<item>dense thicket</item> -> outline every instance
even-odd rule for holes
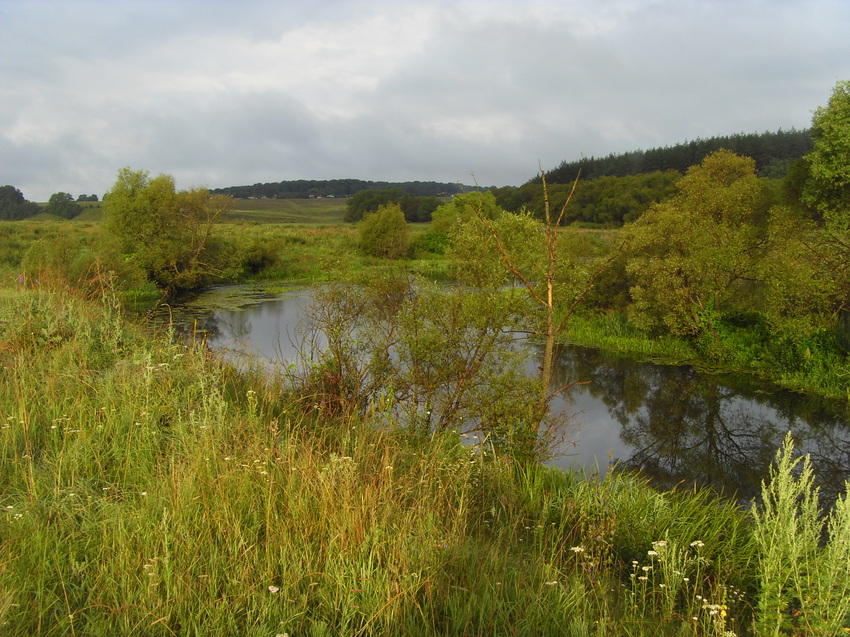
[[[278,198],[341,197],[351,196],[363,190],[373,189],[378,190],[396,188],[415,196],[446,196],[462,192],[471,188],[457,183],[422,182],[418,181],[406,182],[367,181],[355,179],[337,179],[333,180],[296,180],[227,187],[211,190],[211,194],[225,194],[237,198]]]
[[[570,162],[564,161],[556,168],[546,172],[548,182],[552,184],[573,182],[580,175],[582,179],[589,180],[604,176],[616,176],[620,177],[661,171],[674,170],[684,173],[689,167],[701,163],[704,158],[722,148],[755,160],[756,169],[760,176],[775,178],[784,177],[793,160],[801,158],[812,149],[812,138],[810,130],[799,131],[794,129],[787,131],[781,130],[774,132],[769,132],[720,136],[677,144],[671,147],[656,148],[609,155],[602,158],[591,157]],[[540,182],[539,176],[530,181]]]
[[[676,192],[676,185],[682,174],[674,170],[619,177],[605,176],[588,181],[584,180],[578,182],[573,196],[563,218],[563,223],[568,224],[578,221],[599,224],[609,224],[617,226],[638,219],[652,204],[665,201]],[[531,181],[516,189],[504,188],[492,190],[499,205],[508,211],[515,212],[525,208],[536,217],[543,218],[545,207],[544,190],[540,182]],[[548,191],[551,208],[560,210],[574,186],[571,182],[549,184]]]
[[[400,207],[407,222],[430,222],[433,212],[440,206],[441,202],[437,197],[421,197],[404,191],[400,188],[391,188],[389,189],[369,189],[358,192],[346,201],[346,212],[343,220],[350,222],[355,222],[360,220],[368,213],[377,211],[381,207],[390,204],[396,204]]]

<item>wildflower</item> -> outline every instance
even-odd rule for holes
[[[646,553],[651,557],[658,556],[658,552],[653,550],[651,550]]]
[[[585,551],[585,548],[582,546],[575,546],[570,548],[571,551],[575,553],[581,553]]]
[[[704,542],[700,541],[701,540],[697,540],[690,543],[690,546],[694,548],[700,548],[704,547]]]
[[[637,579],[641,581],[647,581],[647,576],[641,576],[637,578]]]
[[[279,587],[273,585],[269,585],[271,586],[268,586],[268,590],[273,594],[275,594],[279,592]]]
[[[543,585],[549,586],[553,586],[558,584],[558,582],[556,581],[548,581],[543,583],[545,584]]]

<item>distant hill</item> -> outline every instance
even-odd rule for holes
[[[422,182],[418,181],[406,182],[367,181],[354,179],[338,179],[334,180],[297,180],[228,187],[210,190],[215,194],[226,194],[240,199],[259,198],[282,199],[300,199],[314,197],[347,197],[364,190],[382,190],[397,188],[418,197],[432,197],[447,196],[476,189],[476,188],[456,183]]]
[[[583,180],[590,180],[605,176],[621,177],[672,170],[684,173],[691,166],[698,164],[708,155],[722,148],[754,159],[760,176],[779,179],[786,174],[790,163],[808,153],[812,147],[811,130],[780,131],[714,137],[677,144],[671,147],[655,148],[648,150],[637,150],[620,154],[612,154],[602,158],[591,157],[569,162],[564,161],[557,168],[546,171],[547,181],[552,184],[573,182],[580,173]],[[540,182],[538,175],[529,182]]]

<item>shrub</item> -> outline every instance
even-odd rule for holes
[[[359,234],[361,249],[369,255],[375,257],[393,259],[401,258],[407,255],[410,243],[409,230],[402,211],[398,204],[389,204],[380,208],[375,212],[366,214],[361,222]]]

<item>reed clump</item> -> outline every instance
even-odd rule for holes
[[[108,289],[94,302],[66,290],[20,287],[0,291],[0,633],[6,635],[393,635],[493,634],[638,635],[724,635],[762,631],[756,618],[765,567],[752,515],[705,492],[658,493],[637,479],[609,474],[605,479],[509,462],[486,443],[465,447],[450,430],[432,434],[378,425],[355,412],[334,417],[303,408],[310,400],[283,379],[249,369],[235,370],[202,347],[144,331],[125,321]]]

